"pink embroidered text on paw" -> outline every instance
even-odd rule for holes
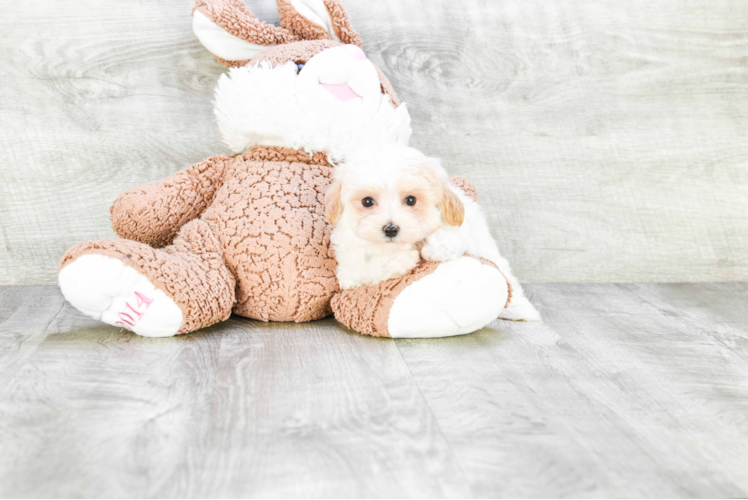
[[[134,307],[128,302],[125,303],[127,309],[118,313],[119,320],[114,324],[120,325],[128,329],[135,327],[137,322],[141,319],[145,313],[145,310],[149,308],[153,301],[153,299],[146,296],[140,292],[136,291],[135,293],[136,299],[136,307]]]

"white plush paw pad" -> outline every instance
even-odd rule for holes
[[[89,254],[80,257],[60,271],[58,278],[59,285],[64,296],[76,309],[93,318],[114,326],[126,328],[141,336],[154,337],[166,337],[175,335],[181,326],[183,318],[181,310],[170,297],[157,288],[144,276],[118,259],[101,255]]]
[[[388,331],[392,338],[418,338],[451,336],[471,333],[484,327],[497,318],[504,307],[508,296],[508,288],[505,278],[498,270],[475,259],[467,257],[460,258],[440,264],[433,273],[424,277],[405,288],[396,298],[391,308],[388,323]]]

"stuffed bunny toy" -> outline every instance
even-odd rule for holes
[[[63,296],[77,309],[94,318],[144,336],[162,337],[192,332],[228,318],[232,313],[257,320],[307,322],[335,313],[340,322],[364,334],[393,337],[431,337],[464,334],[480,329],[499,316],[531,320],[537,315],[504,260],[497,254],[460,257],[445,263],[423,262],[406,276],[373,286],[340,292],[335,275],[336,263],[330,245],[331,228],[325,218],[325,192],[332,180],[334,165],[356,148],[392,142],[406,145],[410,135],[410,117],[385,76],[363,53],[360,40],[338,0],[278,0],[281,27],[260,22],[240,0],[197,0],[193,15],[193,28],[200,42],[231,70],[220,78],[215,93],[215,114],[225,144],[236,154],[216,156],[193,165],[162,180],[127,190],[111,206],[111,221],[119,238],[82,242],[65,253],[58,275]],[[462,178],[452,181],[475,198],[475,188]]]

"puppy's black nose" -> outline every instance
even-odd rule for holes
[[[390,238],[394,238],[398,234],[399,230],[399,227],[392,224],[385,225],[382,229],[386,237]]]

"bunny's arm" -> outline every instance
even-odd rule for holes
[[[211,204],[217,191],[223,183],[225,171],[232,158],[224,156],[217,156],[195,164],[164,179],[131,189],[119,196],[110,209],[113,229],[120,237],[144,243],[156,248],[164,247],[170,243],[184,224],[197,217]]]

